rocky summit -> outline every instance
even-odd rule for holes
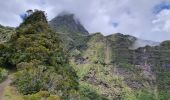
[[[54,30],[58,32],[68,33],[72,34],[70,33],[80,33],[84,35],[88,35],[89,34],[88,32],[80,22],[75,16],[74,14],[66,13],[63,12],[61,13],[56,17],[52,19],[49,23],[49,24]]]

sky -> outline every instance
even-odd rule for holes
[[[31,9],[38,9],[42,10],[46,12],[48,17],[48,20],[50,20],[62,12],[65,11],[75,14],[75,15],[90,33],[100,32],[104,35],[107,35],[115,33],[120,33],[132,35],[142,39],[156,41],[161,41],[170,40],[170,0],[0,0],[1,1],[0,6],[0,24],[4,25],[5,26],[11,26],[15,27],[19,25],[22,21],[23,20],[19,16],[24,13],[26,10]]]

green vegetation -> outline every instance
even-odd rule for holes
[[[0,40],[0,66],[4,66],[0,68],[0,81],[3,81],[8,75],[8,70],[15,69],[17,70],[14,75],[12,86],[5,87],[4,96],[6,100],[11,100],[11,98],[15,100],[41,100],[39,99],[48,100],[167,100],[170,98],[169,94],[170,76],[170,42],[168,41],[163,42],[160,46],[152,47],[148,46],[136,49],[136,50],[129,49],[136,40],[136,38],[128,35],[124,35],[119,33],[105,37],[100,33],[95,33],[89,36],[87,32],[84,28],[83,29],[80,23],[75,23],[72,17],[67,23],[67,20],[60,19],[61,25],[56,25],[59,27],[55,29],[56,33],[50,29],[43,11],[35,11],[34,13],[27,17],[23,23],[18,28],[14,29],[0,26],[0,34],[2,28],[4,38]],[[77,29],[75,31],[72,24],[76,25]]]
[[[3,99],[6,100],[24,100],[22,95],[19,93],[17,91],[14,87],[10,86],[9,86],[5,87],[4,91],[5,90],[3,94]]]
[[[49,92],[45,91],[41,91],[35,94],[28,95],[24,95],[24,96],[17,92],[17,91],[14,87],[10,86],[9,86],[5,88],[5,91],[3,95],[3,100],[42,100],[40,99],[47,100],[61,100],[60,96],[51,94]]]
[[[15,33],[15,29],[10,27],[5,27],[0,25],[0,44],[2,42],[6,42],[10,40],[11,35]]]
[[[73,95],[72,91],[76,91],[78,90],[78,86],[77,77],[75,72],[69,64],[67,56],[68,55],[63,52],[62,46],[56,34],[52,31],[50,29],[47,22],[43,12],[41,11],[36,11],[26,19],[25,20],[16,30],[16,34],[13,34],[10,40],[5,47],[2,44],[1,50],[1,54],[2,60],[1,64],[5,66],[4,67],[8,68],[10,67],[8,66],[17,68],[17,71],[14,78],[13,84],[17,89],[20,92],[25,95],[29,94],[33,94],[38,92],[42,90],[48,91],[48,92],[53,94],[57,94],[62,98],[68,99],[69,98]]]
[[[162,43],[161,43],[160,47],[159,47],[157,52],[159,53],[159,57],[160,61],[155,63],[156,66],[157,64],[156,70],[157,68],[157,80],[159,95],[160,100],[169,100],[170,96],[169,93],[170,77],[170,70],[169,72],[170,64],[169,66],[170,58],[169,60],[170,56],[170,41],[166,41]]]
[[[154,92],[149,92],[149,91],[145,89],[140,89],[142,90],[136,91],[135,95],[136,93],[136,98],[139,100],[157,100],[157,99],[153,93]]]
[[[2,82],[8,75],[8,71],[6,69],[0,68],[0,82]]]
[[[137,57],[140,56],[143,51],[143,49],[142,49],[139,54],[139,51],[131,50],[128,48],[132,45],[136,38],[120,34],[117,34],[106,37],[102,36],[99,32],[94,34],[90,35],[88,40],[86,44],[86,49],[82,50],[76,50],[70,61],[72,65],[76,71],[79,78],[80,86],[80,90],[82,89],[88,93],[83,94],[85,95],[89,94],[89,97],[91,92],[87,92],[88,89],[88,91],[92,91],[94,92],[96,96],[94,96],[100,99],[98,100],[103,100],[100,98],[115,100],[113,99],[130,100],[154,100],[158,99],[158,98],[155,93],[155,84],[151,82],[155,79],[149,78],[151,77],[146,74],[145,69],[141,68],[145,65],[138,66],[138,60],[133,60]],[[148,48],[149,51],[152,48]],[[153,61],[155,60],[150,60]]]
[[[47,100],[61,100],[59,96],[50,94],[49,92],[45,91],[41,91],[37,93],[32,95],[28,95],[23,97],[24,99],[25,100],[42,100],[40,99]]]

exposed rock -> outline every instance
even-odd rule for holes
[[[84,28],[78,19],[75,19],[77,18],[73,15],[75,14],[64,13],[66,14],[60,14],[49,22],[50,26],[57,32],[61,32],[73,34],[74,33],[81,33],[83,35],[89,35],[88,31]]]
[[[88,63],[88,57],[85,58],[81,57],[75,57],[75,60],[76,64],[80,65],[78,64],[84,64]]]
[[[138,89],[142,87],[144,86],[140,83],[141,82],[131,80],[127,80],[126,82],[129,87],[133,89]]]

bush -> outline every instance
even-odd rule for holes
[[[142,89],[136,92],[136,96],[137,100],[156,100],[155,95],[151,92],[150,92],[147,90]]]
[[[8,71],[4,69],[0,68],[0,82],[2,82],[8,75]]]
[[[16,33],[8,43],[8,47],[7,49],[2,46],[0,48],[0,65],[3,60],[2,65],[6,65],[9,64],[12,66],[16,67],[18,71],[15,76],[14,81],[13,83],[20,92],[26,95],[27,94],[33,94],[43,90],[50,92],[48,93],[58,94],[62,97],[68,99],[72,93],[70,92],[73,91],[77,91],[78,89],[78,78],[75,71],[74,70],[69,64],[68,60],[67,55],[63,50],[60,44],[60,42],[58,38],[55,34],[55,33],[51,31],[48,25],[48,23],[44,14],[43,11],[36,11],[28,17],[16,30],[17,33]],[[1,57],[3,58],[1,61]]]
[[[51,95],[49,92],[45,91],[41,91],[35,94],[29,95],[28,95],[24,97],[24,100],[43,100],[41,99],[46,100],[60,100],[60,96],[56,95]]]
[[[15,74],[15,79],[13,83],[17,88],[20,92],[26,95],[29,94],[33,94],[38,92],[42,90],[49,91],[49,92],[54,94],[58,94],[62,97],[65,98],[69,98],[72,90],[76,91],[77,89],[78,84],[76,78],[75,76],[74,78],[74,73],[72,73],[71,69],[70,72],[68,71],[65,72],[66,69],[61,69],[57,71],[56,71],[55,67],[51,66],[47,66],[41,65],[41,63],[39,61],[35,60],[29,63],[22,63],[18,64],[19,71]],[[69,73],[66,73],[67,72]]]

